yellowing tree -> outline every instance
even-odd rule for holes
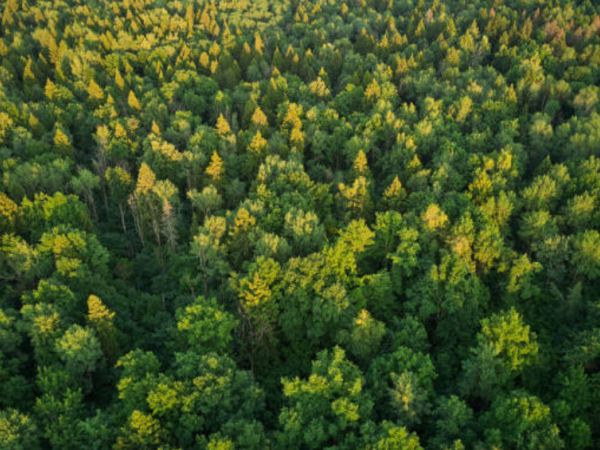
[[[401,193],[403,188],[401,183],[399,180],[398,176],[395,176],[395,177],[390,185],[384,192],[384,197],[389,198],[393,198],[399,196]]]
[[[54,148],[62,155],[66,156],[71,155],[73,150],[72,147],[71,142],[69,138],[65,132],[59,127],[57,127],[56,130],[53,141],[54,143]]]
[[[89,84],[87,88],[87,92],[89,96],[90,99],[96,101],[100,101],[104,98],[104,93],[101,87],[92,79]]]
[[[254,365],[254,355],[257,349],[262,346],[268,346],[272,339],[278,315],[278,293],[279,289],[276,282],[281,271],[279,264],[273,260],[260,257],[248,276],[238,281],[235,278],[232,282],[238,293],[239,301],[239,309],[243,318],[244,334],[249,340],[250,362]]]
[[[133,110],[140,111],[141,109],[141,105],[134,92],[132,90],[129,92],[128,99],[128,103],[129,107]]]
[[[260,157],[260,156],[264,155],[268,145],[267,139],[264,139],[260,131],[257,131],[250,144],[248,150],[253,154]]]
[[[241,233],[245,232],[256,224],[256,219],[251,215],[247,209],[242,207],[239,210],[236,216],[232,230],[230,232],[230,236],[235,236]]]
[[[149,192],[154,186],[156,178],[155,174],[152,170],[146,163],[142,162],[138,175],[137,183],[135,192],[138,194],[145,194]]]
[[[440,207],[436,204],[430,204],[421,217],[425,224],[427,228],[433,231],[437,230],[444,227],[448,221],[448,217]]]
[[[210,58],[207,52],[202,52],[199,60],[201,67],[205,69],[205,71],[208,71],[210,68]]]
[[[222,160],[216,151],[214,151],[211,157],[210,163],[205,172],[210,176],[213,181],[218,181],[222,176],[224,172],[223,164]]]
[[[365,175],[368,170],[368,163],[367,158],[363,150],[360,150],[357,156],[354,161],[353,168],[357,171],[359,175]]]
[[[231,129],[230,125],[227,120],[226,120],[222,114],[220,114],[217,120],[216,126],[217,132],[220,136],[225,136],[230,133],[231,133]]]
[[[251,119],[253,127],[254,126],[258,128],[267,127],[268,127],[268,122],[267,117],[264,113],[260,108],[261,107],[257,107],[254,112]]]
[[[0,233],[6,231],[13,223],[17,213],[18,207],[16,203],[4,193],[0,191]]]
[[[160,128],[157,123],[153,120],[152,123],[151,128],[152,134],[153,132],[156,136],[160,136],[161,132]]]
[[[25,84],[34,84],[35,82],[35,76],[32,70],[32,61],[31,57],[29,57],[25,66],[23,74],[23,80]]]
[[[369,191],[369,182],[364,176],[359,176],[350,187],[343,183],[338,184],[339,192],[339,196],[341,199],[343,204],[351,216],[355,218],[363,217],[369,213],[373,207]]]
[[[117,68],[115,72],[115,83],[119,89],[123,90],[125,86],[125,82],[118,68]]]
[[[301,151],[304,149],[305,143],[304,139],[304,135],[300,128],[293,128],[290,134],[290,144],[293,150]]]
[[[323,98],[327,97],[331,94],[329,89],[321,77],[318,77],[315,81],[311,82],[309,86],[309,90],[318,97]]]
[[[262,55],[265,46],[263,41],[261,37],[258,32],[255,32],[254,39],[254,48],[256,52],[260,55]]]
[[[48,78],[44,89],[45,96],[51,101],[59,100],[60,96],[60,92],[53,82]]]
[[[93,328],[95,329],[101,344],[104,354],[111,365],[115,363],[119,355],[119,351],[116,332],[113,324],[113,320],[115,313],[110,311],[104,304],[98,296],[90,295],[87,302],[88,310],[88,320]]]

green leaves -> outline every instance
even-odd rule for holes
[[[90,373],[94,371],[103,355],[100,343],[96,335],[92,330],[83,328],[77,325],[72,325],[56,343],[55,349],[61,360],[65,362],[68,371],[72,373],[75,377]]]
[[[529,326],[524,324],[522,318],[515,309],[511,309],[482,320],[481,325],[481,331],[477,336],[478,346],[472,350],[472,356],[463,363],[464,376],[463,381],[463,389],[472,395],[485,399],[490,400],[505,388],[509,388],[513,379],[522,373],[524,369],[536,362],[539,348],[535,333],[531,332]]]
[[[360,424],[369,418],[372,404],[367,394],[363,392],[364,380],[359,369],[346,359],[344,351],[339,346],[329,351],[320,352],[313,364],[311,374],[306,380],[294,379],[283,379],[283,392],[288,406],[283,409],[278,419],[283,429],[278,436],[279,444],[288,448],[301,448],[306,447],[312,449],[322,448],[328,442],[336,442],[343,446],[344,441],[351,442],[358,430]]]
[[[186,448],[190,447],[200,435],[214,435],[213,441],[218,441],[217,436],[226,436],[234,442],[239,440],[252,441],[247,426],[256,433],[254,441],[261,444],[262,427],[252,421],[262,408],[262,396],[249,373],[239,370],[229,358],[211,353],[202,355],[192,351],[176,354],[174,364],[170,374],[158,374],[158,360],[152,354],[136,351],[121,359],[118,365],[124,369],[119,385],[119,396],[125,407],[126,423],[121,429],[116,447],[127,449],[143,446],[162,445]]]
[[[409,432],[406,428],[394,424],[390,422],[383,422],[378,433],[371,436],[367,436],[365,440],[369,443],[364,448],[367,450],[422,450],[418,436],[414,433]]]
[[[186,345],[185,347],[200,354],[212,352],[227,353],[231,339],[232,330],[236,327],[237,322],[231,314],[223,310],[217,303],[215,299],[206,300],[204,297],[198,297],[192,304],[184,308],[178,309],[176,313],[177,325],[177,331],[185,340]]]
[[[484,424],[488,427],[486,431],[486,439],[490,445],[503,445],[520,450],[538,450],[547,449],[551,450],[564,448],[564,444],[559,435],[559,428],[553,423],[549,408],[536,397],[528,395],[521,391],[515,391],[509,396],[495,401],[490,412],[484,416]]]
[[[381,419],[396,418],[400,423],[411,426],[419,423],[430,409],[433,393],[433,382],[437,377],[434,365],[428,355],[414,351],[406,347],[399,347],[393,353],[377,357],[371,364],[367,377],[376,407],[376,411]]]
[[[370,313],[366,309],[362,309],[354,320],[349,331],[345,333],[341,332],[340,334],[342,342],[346,342],[350,352],[360,361],[364,361],[376,354],[378,350],[385,333],[385,324],[371,317]]]
[[[576,235],[573,240],[573,250],[572,263],[576,273],[585,276],[592,281],[600,276],[600,233],[595,230],[588,230],[583,233]]]
[[[7,0],[2,3],[0,49],[0,449],[145,450],[340,450],[589,449],[600,440],[600,308],[600,160],[599,67],[600,3],[592,1],[374,0],[346,1],[281,0],[46,2]]]
[[[524,324],[522,318],[514,308],[501,314],[492,315],[491,318],[482,320],[481,325],[482,325],[481,332],[478,336],[478,341],[480,345],[490,345],[497,356],[513,371],[519,372],[523,367],[533,363],[538,352],[538,346],[535,333],[530,332],[530,327]]]
[[[16,409],[10,409],[6,410],[0,410],[0,450],[36,450],[40,448],[39,440],[37,434],[37,428],[34,422],[31,418],[18,412]]]

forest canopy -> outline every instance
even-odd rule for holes
[[[0,450],[546,450],[599,448],[600,430],[600,5],[590,0],[5,0],[0,5]]]

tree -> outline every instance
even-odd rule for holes
[[[55,349],[59,357],[65,364],[68,371],[76,378],[86,375],[91,383],[91,375],[97,367],[102,357],[102,349],[99,341],[95,334],[92,330],[84,328],[78,325],[71,325],[59,340],[57,340]]]
[[[222,160],[216,151],[214,151],[211,157],[210,165],[206,169],[206,174],[211,178],[213,182],[217,182],[222,178],[224,171],[223,164]]]
[[[491,345],[478,345],[472,352],[471,357],[463,362],[463,377],[461,381],[461,389],[463,393],[489,402],[494,398],[500,395],[505,388],[510,385],[511,377],[510,371],[497,356],[494,349]]]
[[[257,106],[251,118],[251,124],[253,128],[259,131],[265,131],[268,127],[268,121],[267,117],[263,111]]]
[[[73,156],[73,149],[70,137],[68,135],[61,127],[56,127],[53,142],[55,151],[62,156]]]
[[[317,77],[317,79],[309,84],[309,89],[312,94],[319,98],[324,98],[328,97],[331,93],[329,89],[326,84],[321,77]]]
[[[214,299],[207,300],[203,297],[197,297],[193,304],[177,310],[176,314],[177,322],[177,331],[185,340],[188,348],[201,354],[212,352],[223,353],[227,353],[232,336],[231,332],[237,325],[236,321],[231,314],[223,310]]]
[[[88,314],[88,320],[91,326],[95,329],[103,351],[104,355],[111,366],[117,361],[119,354],[119,344],[117,340],[116,328],[113,323],[115,313],[110,311],[104,304],[98,296],[90,295],[87,300]]]
[[[136,410],[132,414],[128,422],[127,426],[121,429],[122,436],[119,437],[114,448],[118,450],[145,448],[156,448],[162,441],[161,437],[162,433],[158,420],[149,415]]]
[[[251,268],[247,276],[240,279],[232,278],[232,285],[239,297],[239,311],[243,320],[242,327],[242,337],[248,340],[249,355],[252,369],[254,367],[255,355],[258,350],[267,350],[274,344],[275,328],[279,315],[279,287],[278,283],[281,271],[279,264],[274,260],[260,257]]]
[[[0,193],[0,232],[8,232],[12,227],[16,218],[18,210],[17,204],[9,197],[4,193]]]
[[[390,185],[386,189],[383,194],[385,204],[386,208],[394,210],[399,210],[406,196],[406,190],[403,188],[398,176],[395,176]]]
[[[0,450],[32,450],[41,449],[37,433],[37,428],[34,421],[29,417],[20,413],[16,409],[0,410]]]
[[[317,348],[325,342],[335,343],[339,331],[355,317],[348,291],[348,287],[358,284],[358,265],[357,260],[360,254],[373,244],[374,233],[367,227],[363,220],[351,222],[342,232],[334,245],[326,246],[322,251],[303,258],[292,258],[283,277],[281,295],[287,300],[282,302],[279,323],[285,336],[297,355],[305,355],[311,352],[308,348]]]
[[[140,111],[141,109],[141,105],[133,90],[130,90],[128,96],[128,104],[129,106],[132,111]]]
[[[92,216],[96,221],[98,217],[94,196],[94,190],[98,189],[100,185],[100,178],[89,171],[84,169],[80,171],[78,178],[74,178],[72,181],[73,190],[78,194],[83,196],[89,208],[92,212]]]
[[[512,307],[510,310],[499,314],[494,314],[488,319],[483,319],[481,323],[481,331],[478,335],[478,342],[483,345],[487,344],[491,346],[496,354],[511,371],[520,372],[522,368],[533,363],[538,352],[538,345],[536,339],[536,334],[531,332],[529,326],[524,324],[522,319],[518,312]]]
[[[54,362],[56,357],[53,351],[57,340],[64,331],[64,325],[57,309],[55,305],[44,303],[38,303],[34,305],[25,305],[21,311],[25,324],[25,328],[32,342],[36,359],[40,365],[48,364]]]
[[[222,198],[215,187],[211,185],[206,187],[200,192],[193,190],[187,192],[188,197],[191,201],[193,206],[199,210],[202,214],[202,218],[206,218],[211,213],[217,210],[222,205]]]
[[[248,147],[248,151],[253,155],[259,159],[266,155],[268,151],[268,143],[266,139],[264,139],[259,129],[252,139]]]
[[[417,434],[409,432],[406,428],[390,422],[382,422],[377,433],[369,435],[364,439],[368,442],[365,446],[365,450],[422,450]]]
[[[359,150],[358,154],[355,159],[354,162],[353,166],[355,171],[357,172],[358,176],[362,176],[367,175],[369,169],[368,166],[368,162],[365,154],[363,150]]]
[[[222,136],[226,136],[231,133],[231,128],[228,122],[222,114],[220,114],[217,121],[216,126],[216,128],[218,135]]]
[[[372,210],[373,206],[369,190],[369,182],[365,177],[361,176],[357,177],[351,186],[341,183],[338,185],[339,193],[339,197],[350,218],[363,218],[368,217]]]
[[[597,87],[593,86],[586,86],[580,90],[573,100],[574,105],[579,114],[585,115],[589,114],[598,103],[598,91]]]
[[[84,230],[90,230],[91,225],[87,208],[80,202],[78,198],[72,195],[66,195],[58,192],[51,196],[41,193],[36,195],[32,201],[26,198],[21,202],[21,213],[29,231],[34,238],[39,238],[44,232],[52,230],[53,227],[67,225]]]
[[[536,397],[528,395],[521,391],[515,391],[508,396],[499,398],[493,403],[491,411],[484,416],[483,421],[486,428],[486,439],[489,445],[505,445],[518,450],[525,449],[539,450],[544,449],[564,449],[564,444],[559,435],[559,428],[553,423],[550,409]]]
[[[163,246],[163,237],[173,252],[175,248],[176,240],[176,208],[179,201],[177,188],[168,180],[162,180],[156,181],[156,175],[148,165],[142,163],[138,177],[136,188],[129,200],[140,239],[145,245],[145,238],[148,233],[148,228],[152,231],[155,241],[159,246]]]
[[[279,419],[281,430],[278,435],[278,444],[292,449],[307,448],[313,449],[322,448],[330,442],[335,442],[342,446],[352,445],[358,438],[360,425],[369,419],[372,403],[363,389],[364,380],[359,369],[346,359],[344,350],[336,346],[333,350],[320,352],[312,365],[311,375],[307,380],[293,379],[282,379],[283,390],[287,405],[282,409]]]
[[[437,406],[434,411],[435,421],[435,431],[434,436],[431,441],[434,446],[441,448],[451,448],[451,445],[458,440],[462,443],[464,440],[467,444],[475,437],[472,428],[473,424],[473,411],[465,402],[455,395],[447,397],[440,397]]]
[[[600,274],[600,234],[595,230],[586,230],[585,232],[577,234],[572,241],[573,249],[572,262],[575,272],[585,276],[592,280],[597,278]]]
[[[115,167],[106,169],[105,178],[112,197],[116,202],[119,209],[122,229],[125,234],[127,233],[127,229],[125,217],[126,205],[127,201],[133,192],[134,188],[134,184],[130,174],[127,171],[120,167]]]
[[[360,361],[369,361],[378,351],[385,334],[385,324],[371,317],[370,313],[365,308],[358,313],[351,326],[350,330],[341,332],[340,337],[341,342],[346,343],[350,353],[356,357]]]
[[[325,232],[324,228],[319,222],[319,218],[314,212],[310,211],[306,212],[296,207],[291,207],[285,215],[284,235],[291,244],[295,254],[300,255],[305,255],[320,249],[325,242]]]
[[[226,223],[225,218],[216,216],[210,216],[205,219],[204,224],[199,230],[190,247],[190,253],[198,259],[200,276],[202,281],[202,288],[205,299],[209,293],[209,288],[213,287],[217,280],[225,276],[229,273],[230,267],[226,257],[226,250],[222,240],[226,232]]]
[[[246,426],[252,427],[255,433],[261,429],[253,424],[252,418],[260,413],[262,396],[259,389],[255,386],[249,373],[237,369],[233,361],[226,357],[210,353],[202,355],[194,351],[177,353],[171,373],[167,375],[158,373],[158,362],[154,355],[137,350],[125,356],[118,365],[124,369],[119,386],[120,398],[123,402],[127,413],[126,423],[120,430],[115,448],[129,449],[162,445],[172,448],[189,448],[196,443],[197,437],[216,434],[228,436],[236,443]]]
[[[416,352],[406,347],[400,347],[390,354],[377,357],[371,364],[367,377],[372,390],[378,416],[383,418],[394,417],[404,424],[411,426],[420,422],[431,407],[431,401],[434,393],[433,388],[433,382],[437,376],[434,366],[428,355]]]
[[[440,207],[436,204],[432,204],[422,213],[422,219],[429,230],[434,231],[441,229],[445,226],[448,221],[448,217]]]
[[[128,415],[132,414],[136,409],[143,407],[148,390],[155,386],[157,377],[159,373],[160,364],[156,356],[151,352],[146,352],[136,348],[120,358],[115,366],[120,369],[121,377],[121,381],[116,385],[119,391],[120,405],[124,413]]]
[[[103,99],[104,95],[104,93],[101,87],[92,79],[89,83],[88,88],[87,86],[87,91],[89,98],[92,102],[99,102]]]
[[[65,389],[65,381],[63,378],[61,388],[54,391],[47,390],[41,397],[36,400],[35,411],[43,427],[42,435],[50,444],[54,448],[68,447],[75,448],[86,448],[86,444],[81,432],[80,426],[84,412],[83,403],[83,395],[79,389],[75,390],[69,387]],[[56,374],[58,379],[63,377],[63,374],[56,373],[49,376],[50,379]]]
[[[463,363],[463,387],[465,391],[484,399],[489,400],[498,395],[500,389],[510,387],[511,380],[522,373],[525,368],[535,363],[539,348],[536,338],[536,334],[530,331],[530,327],[524,324],[522,318],[515,309],[511,308],[510,310],[496,314],[481,321],[481,331],[477,336],[478,346],[472,350],[472,356]]]

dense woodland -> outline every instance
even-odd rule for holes
[[[0,17],[0,450],[462,450],[577,450],[600,448],[600,5],[590,0],[2,0]]]

